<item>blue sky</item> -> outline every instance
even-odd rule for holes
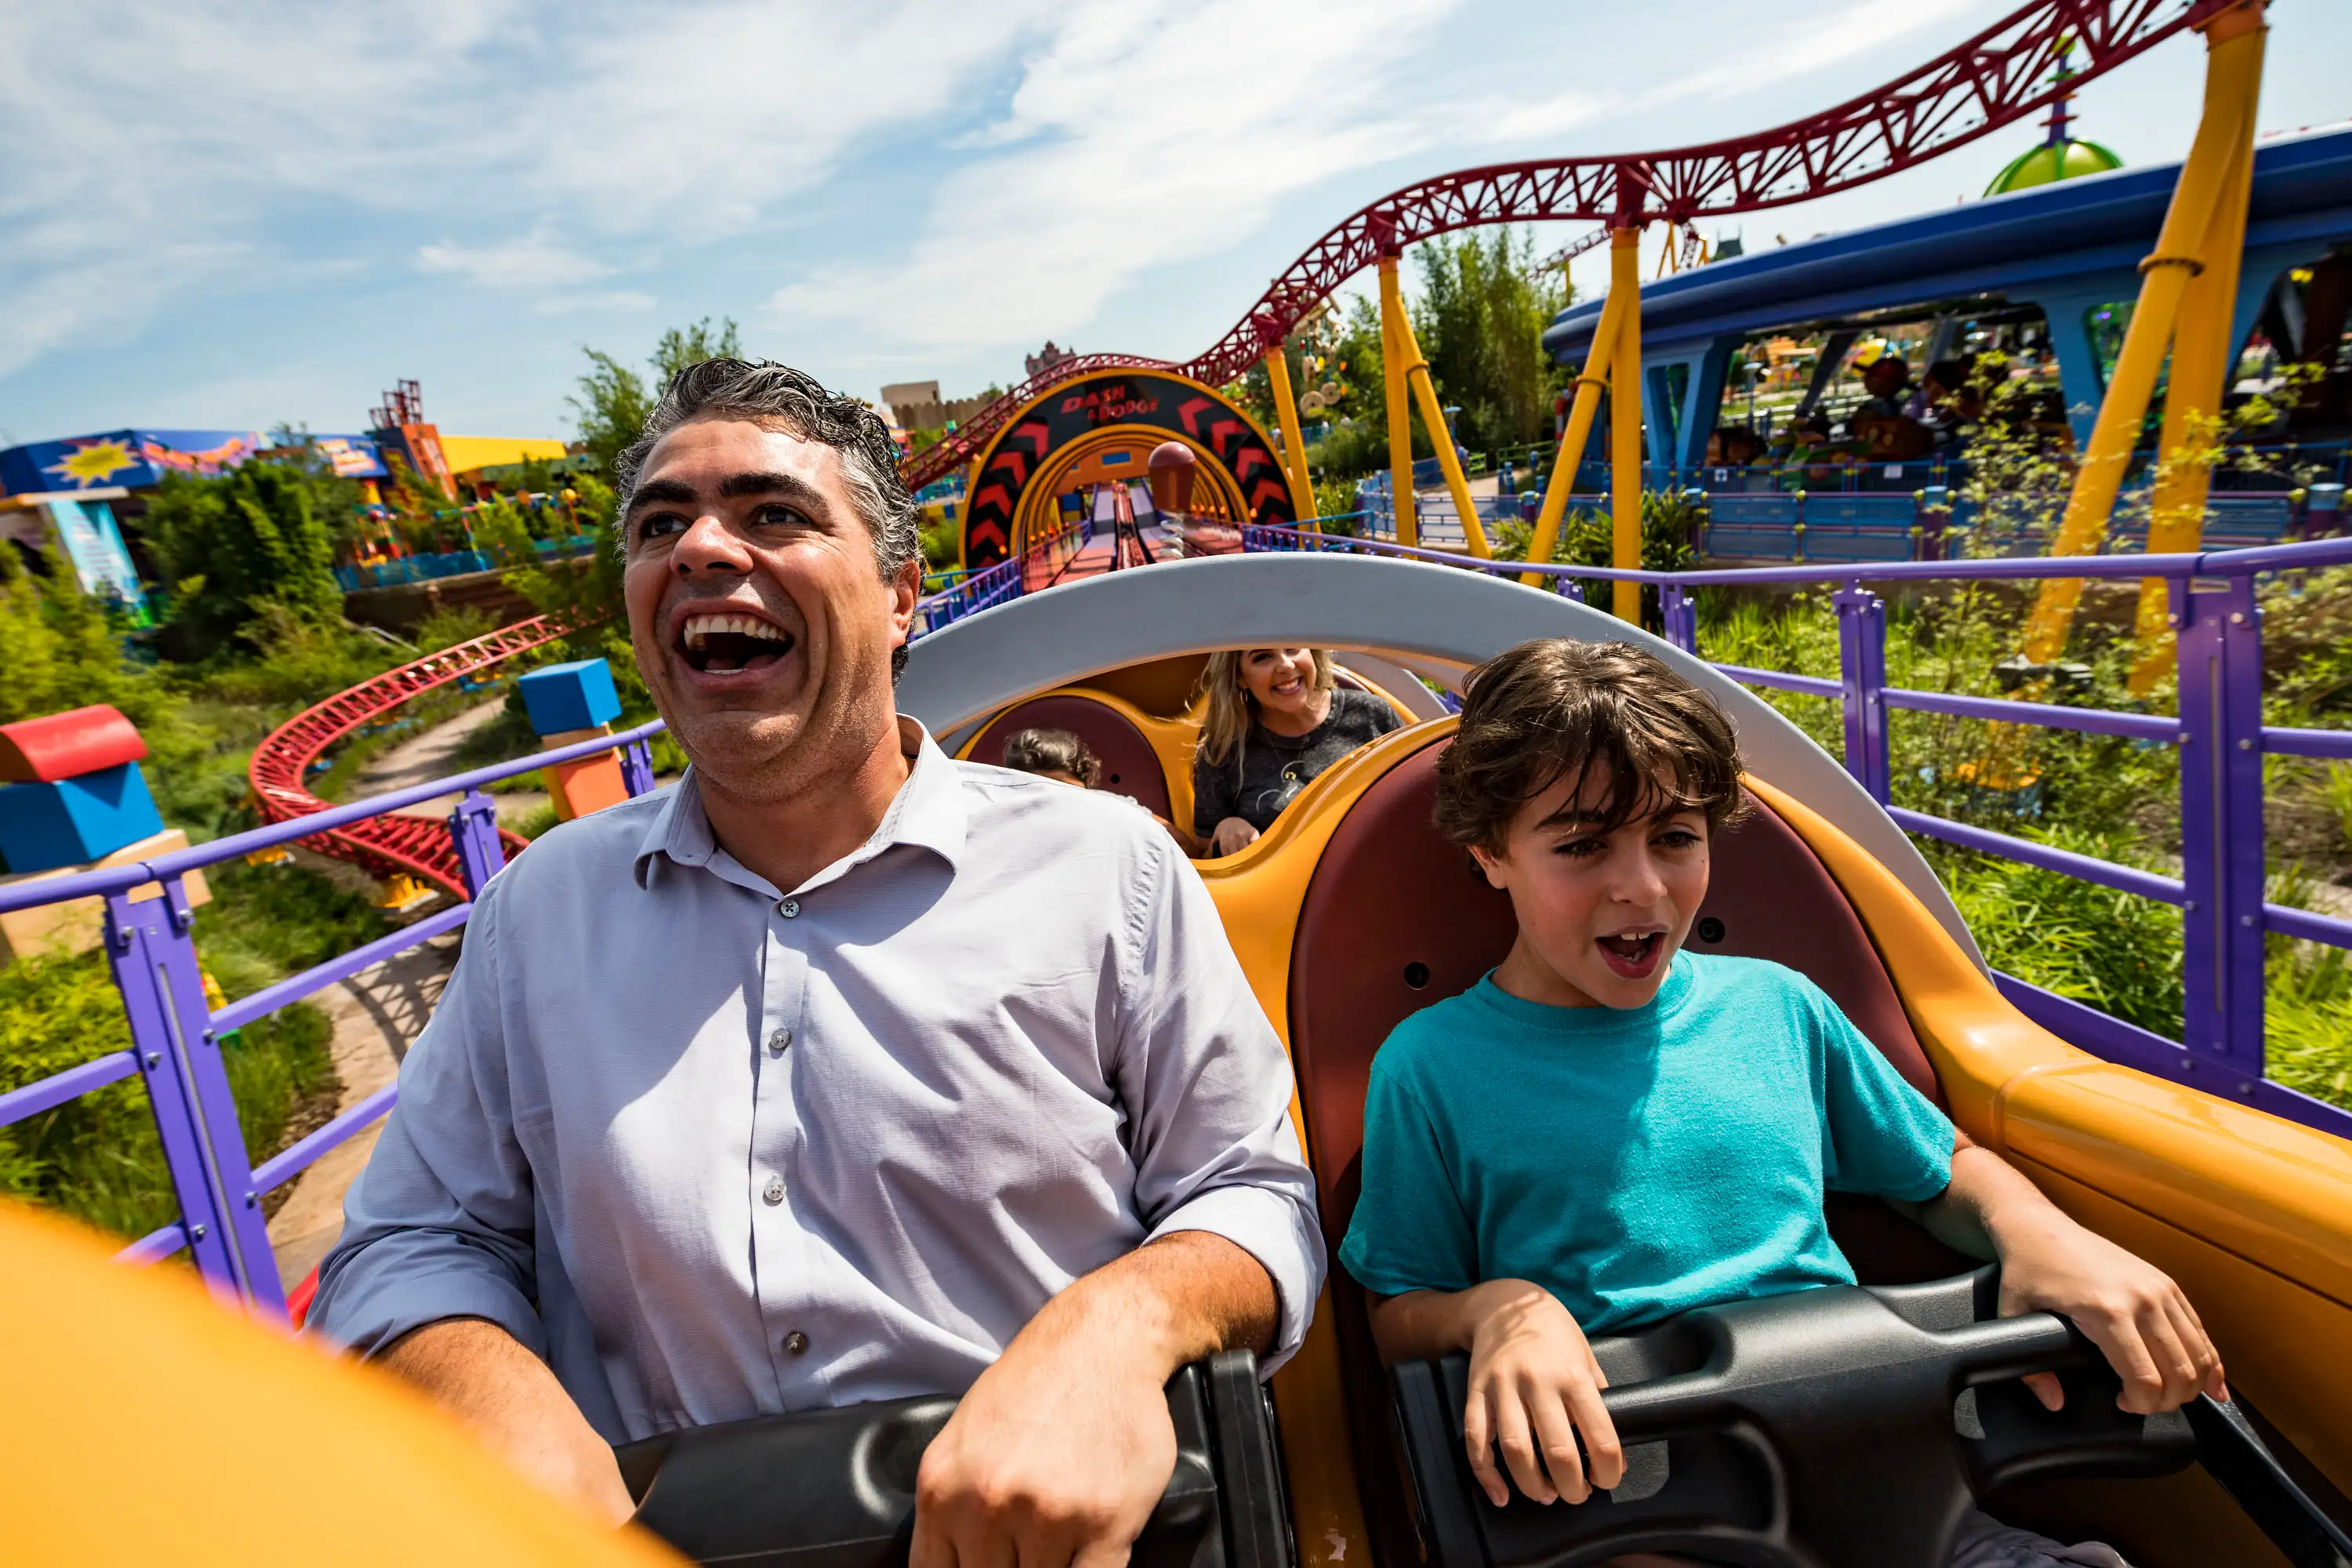
[[[1772,126],[1854,95],[1947,48],[2012,7],[1958,0],[1649,0],[1635,7],[1471,0],[1224,0],[887,5],[411,0],[405,5],[0,0],[0,445],[121,426],[352,430],[395,377],[420,379],[429,417],[457,434],[565,435],[583,343],[638,360],[664,325],[733,315],[749,347],[870,398],[884,382],[938,378],[951,396],[1020,378],[1022,353],[1044,342],[1187,359],[1213,342],[1312,238],[1349,212],[1404,183],[1475,163],[1681,145]],[[2183,36],[2084,90],[2079,128],[2137,164],[2178,159],[2194,129],[2203,48]],[[1734,219],[1750,247],[1908,215],[1973,195],[2035,132],[2017,127],[1914,171],[1823,202]],[[2260,124],[2270,132],[2352,115],[2352,7],[2334,0],[2275,4]],[[1588,289],[1606,267],[1599,253],[1580,264]],[[1579,226],[1549,226],[1538,243],[1563,244]]]

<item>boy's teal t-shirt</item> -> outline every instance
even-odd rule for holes
[[[1652,1003],[1634,1010],[1552,1007],[1507,994],[1489,978],[1402,1022],[1375,1056],[1368,1089],[1360,1196],[1339,1258],[1359,1282],[1378,1294],[1461,1290],[1494,1278],[1525,1278],[1551,1290],[1588,1334],[1637,1328],[1699,1305],[1855,1280],[1825,1226],[1825,1188],[1918,1201],[1936,1197],[1949,1183],[1955,1130],[1808,979],[1771,962],[1682,952]]]

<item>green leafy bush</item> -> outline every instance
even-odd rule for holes
[[[146,542],[163,574],[173,603],[171,630],[176,657],[197,658],[217,652],[270,606],[293,622],[320,626],[340,623],[342,595],[331,572],[338,538],[349,531],[360,498],[356,485],[316,463],[252,461],[215,478],[167,475],[134,529]]]

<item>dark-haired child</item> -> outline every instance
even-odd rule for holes
[[[1511,900],[1519,930],[1507,957],[1474,988],[1405,1019],[1374,1058],[1366,1107],[1361,1195],[1339,1258],[1372,1296],[1371,1328],[1389,1362],[1467,1352],[1472,1363],[1464,1438],[1478,1481],[1497,1507],[1508,1500],[1503,1472],[1539,1502],[1618,1484],[1624,1466],[1586,1335],[1630,1331],[1701,1305],[1855,1280],[1823,1219],[1826,1188],[1880,1195],[1958,1249],[2002,1263],[2001,1310],[2064,1313],[2099,1345],[2124,1381],[2123,1408],[2146,1414],[2223,1387],[2218,1356],[2182,1291],[2158,1269],[2068,1219],[1999,1156],[1969,1142],[1804,976],[1769,962],[1681,951],[1707,887],[1710,837],[1741,810],[1739,755],[1730,722],[1706,694],[1637,647],[1557,641],[1522,644],[1475,672],[1455,739],[1440,763],[1437,824]],[[2036,1563],[2066,1549],[2007,1531],[2025,1543],[1987,1561]],[[2054,1409],[2057,1383],[2042,1373],[2035,1392]]]

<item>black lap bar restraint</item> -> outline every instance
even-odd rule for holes
[[[954,1398],[929,1396],[754,1418],[670,1433],[617,1449],[623,1478],[638,1506],[633,1520],[697,1563],[742,1568],[905,1568],[912,1536],[917,1474],[924,1451],[957,1407]],[[1288,1507],[1271,1413],[1250,1352],[1226,1352],[1181,1369],[1166,1389],[1179,1454],[1166,1489],[1132,1550],[1132,1568],[1294,1568]]]

